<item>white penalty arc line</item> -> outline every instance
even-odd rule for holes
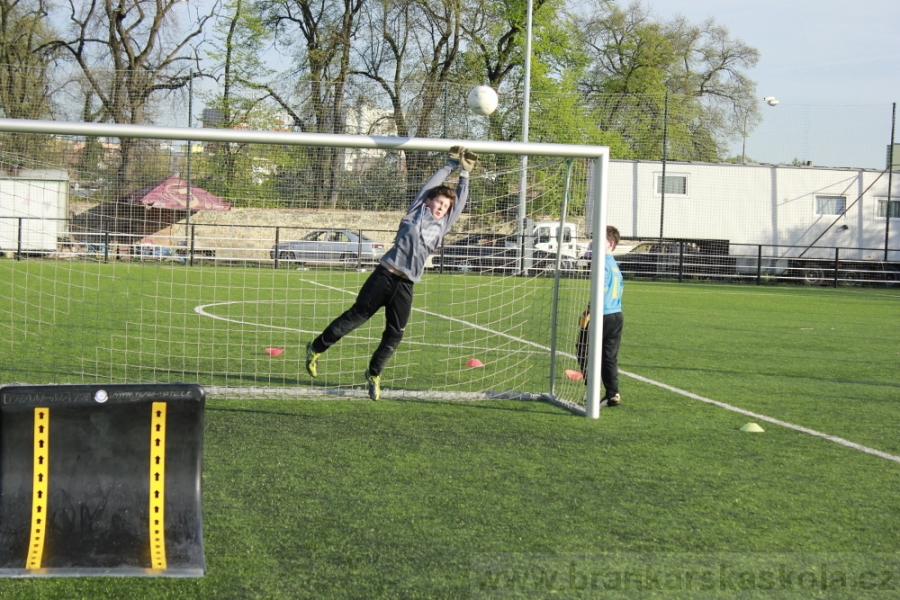
[[[207,311],[210,307],[234,304],[261,303],[268,303],[272,301],[252,301],[242,300],[199,305],[193,308],[194,312],[204,317],[238,325],[244,325],[285,331],[314,334],[318,331],[307,330],[284,326],[275,325],[216,315]],[[549,347],[500,332],[463,320],[432,312],[414,308],[413,310],[428,315],[442,318],[499,336],[545,351],[550,351]],[[351,294],[351,292],[323,284],[306,281],[309,283],[344,293]],[[429,344],[424,342],[409,341],[405,343],[427,346],[440,346],[437,344]],[[575,360],[576,356],[563,353],[567,357]],[[524,351],[517,351],[523,353]]]
[[[708,398],[635,374],[619,370],[620,373],[636,380],[665,389],[674,393],[754,418],[813,436],[822,438],[841,445],[888,460],[900,463],[900,456],[894,455],[852,442],[843,438],[821,432],[737,407],[726,403]]]
[[[419,313],[444,319],[453,322],[465,325],[471,328],[502,337],[530,346],[547,351],[552,350],[547,346],[540,344],[501,332],[461,319],[421,309],[413,308],[412,310]],[[300,279],[302,281],[331,290],[341,292],[347,294],[353,294],[353,292],[332,286],[316,282]],[[567,355],[574,359],[575,355]]]
[[[300,330],[283,326],[272,325],[220,316],[210,313],[206,309],[210,307],[234,304],[246,304],[248,301],[230,301],[226,302],[214,303],[196,306],[193,310],[200,315],[209,318],[239,325],[246,325],[250,326],[304,333],[313,333],[315,332]],[[250,302],[260,303],[272,301],[249,301]]]

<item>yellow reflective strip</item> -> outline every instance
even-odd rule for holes
[[[46,526],[47,513],[49,465],[49,420],[50,412],[48,408],[36,408],[34,412],[33,476],[32,520],[30,541],[26,564],[27,569],[37,569],[41,568]]]
[[[164,517],[165,493],[165,451],[166,409],[167,403],[163,402],[152,402],[150,469],[150,495],[149,502],[150,512],[149,521],[150,543],[152,569],[167,569],[164,531],[165,521]]]

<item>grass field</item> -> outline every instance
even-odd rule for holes
[[[10,343],[0,354],[17,358],[0,363],[0,380],[39,383],[95,381],[191,381],[210,386],[251,387],[305,387],[333,390],[359,389],[368,358],[381,333],[383,322],[381,315],[348,336],[322,362],[319,379],[312,381],[300,365],[302,347],[350,304],[368,274],[351,271],[307,271],[242,268],[225,269],[129,264],[6,263],[0,263],[0,274],[13,283],[0,298],[0,332]],[[405,390],[440,390],[463,393],[497,391],[544,392],[548,387],[550,309],[553,278],[506,278],[473,275],[431,277],[416,286],[415,310],[385,385]],[[567,312],[576,318],[586,302],[587,280],[570,280],[570,296],[582,298]],[[466,369],[463,364],[473,356],[492,366],[483,370]],[[269,346],[287,349],[276,361],[263,350]],[[569,327],[563,345],[572,352],[575,330]]]
[[[626,283],[625,331],[620,358],[622,381],[623,404],[592,421],[538,401],[447,402],[389,398],[385,401],[301,399],[211,400],[207,403],[203,489],[207,575],[199,579],[88,579],[0,580],[0,598],[578,598],[595,597],[772,598],[894,598],[900,595],[900,505],[896,492],[900,470],[900,443],[895,432],[900,414],[900,295],[890,290]],[[26,367],[15,367],[25,321],[12,294],[0,300],[9,339],[0,351],[2,383],[43,373],[47,381],[74,367],[82,375],[103,362],[36,365],[61,355],[31,330]],[[256,298],[247,277],[257,277],[263,290],[279,290],[278,273],[177,275],[179,269],[152,269],[130,277],[163,298],[169,281],[189,276],[200,291],[205,278],[217,278],[215,301]],[[182,323],[197,336],[189,314],[197,298],[186,298],[181,307],[174,299],[165,324],[144,324],[144,338],[183,348],[170,333]],[[216,343],[228,349],[273,342],[255,337],[253,326],[215,325]],[[751,418],[703,398],[852,442],[856,448],[792,428],[761,421],[765,434],[739,432]],[[141,356],[156,362],[163,353],[132,347],[124,376],[178,372],[140,364]],[[92,296],[71,314],[97,314],[104,324],[117,318]],[[133,324],[146,295],[132,293],[127,318]],[[16,290],[50,285],[48,276],[25,285],[13,277]],[[245,367],[241,376],[259,381],[261,367]],[[118,283],[97,271],[99,281],[113,291]],[[272,378],[296,386],[287,369]],[[232,364],[222,359],[205,366],[212,372]],[[72,326],[73,337],[84,342],[92,335]],[[55,331],[47,306],[42,330]],[[354,286],[349,275],[328,285]],[[468,314],[465,297],[451,303]],[[446,295],[436,280],[426,289]],[[478,294],[499,291],[485,282]],[[447,335],[428,328],[420,337]],[[283,332],[285,346],[299,335]]]

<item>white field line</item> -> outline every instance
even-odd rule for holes
[[[268,324],[217,315],[211,313],[206,310],[212,307],[240,304],[270,304],[274,302],[267,300],[240,300],[207,304],[194,307],[194,312],[204,317],[229,323],[269,329],[311,334],[318,334],[319,330],[313,331],[278,325]],[[550,351],[547,347],[514,337],[447,316],[413,308],[418,312],[455,321],[459,323],[519,342],[532,345],[541,350]],[[441,344],[411,340],[404,340],[404,344],[444,348],[445,346]],[[504,353],[508,354],[536,353],[522,350],[511,350],[505,349]],[[480,350],[481,348],[462,346],[456,346],[464,350]],[[349,292],[321,284],[315,284],[331,289],[348,293]],[[370,341],[376,341],[381,338],[364,337]],[[365,336],[355,336],[361,338]],[[573,354],[571,358],[575,358]]]
[[[900,456],[894,455],[852,442],[843,438],[824,433],[764,415],[750,411],[719,401],[707,398],[657,381],[635,374],[619,370],[620,373],[636,380],[656,386],[678,394],[756,419],[764,421],[813,436],[819,437],[838,444],[863,452],[889,460],[900,463]]]
[[[695,400],[703,402],[759,420],[777,425],[839,444],[849,448],[895,462],[900,463],[900,456],[894,455],[852,442],[843,438],[821,432],[737,407],[726,403],[701,396],[688,391],[629,372],[620,370],[621,374],[631,378]],[[531,346],[546,351],[551,351],[549,347],[500,332],[457,318],[429,311],[413,308],[417,312],[445,319]],[[300,280],[308,283],[348,294],[355,293],[350,291],[307,280]],[[195,312],[213,318],[234,322],[228,319],[207,313],[201,309],[212,304],[194,308]],[[563,352],[558,353],[569,358],[576,359],[574,355]],[[253,323],[240,322],[244,324],[253,325]]]
[[[508,338],[508,339],[546,351],[550,351],[550,348],[524,339],[513,336],[461,319],[421,309],[413,308],[413,311],[427,315],[442,318],[449,321],[465,325],[471,328],[489,333],[495,335]],[[304,281],[310,283],[328,289],[345,293],[353,293],[343,289],[311,281]]]

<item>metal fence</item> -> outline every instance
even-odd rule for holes
[[[8,260],[152,261],[195,267],[223,268],[232,266],[270,268],[335,269],[370,269],[389,246],[393,230],[253,225],[185,224],[147,236],[71,227],[69,219],[57,222],[59,243],[54,248],[26,249],[22,242],[30,228],[46,228],[46,223],[36,219],[0,217],[0,224],[16,232],[17,239],[6,240],[3,249]],[[796,284],[814,286],[900,286],[900,263],[859,257],[882,255],[884,248],[817,247],[817,257],[803,256],[804,246],[735,243],[705,246],[689,240],[646,240],[623,238],[616,258],[623,274],[632,279],[757,284]],[[530,240],[519,236],[486,233],[464,236],[451,234],[429,260],[428,267],[432,273],[462,274],[475,273],[502,274],[520,273],[522,257],[529,259],[530,274],[552,274],[558,266],[551,253],[532,250]],[[575,238],[578,255],[565,257],[558,265],[564,276],[585,277],[589,276],[590,244],[588,238]]]

